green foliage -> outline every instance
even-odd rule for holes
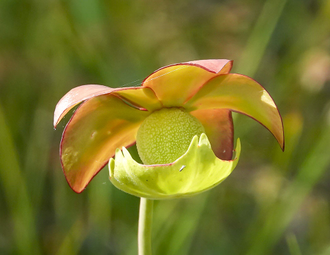
[[[1,0],[0,5],[0,254],[137,254],[136,240],[139,199],[115,189],[108,179],[108,172],[105,168],[93,180],[82,194],[75,194],[68,186],[63,175],[58,154],[58,146],[66,118],[59,125],[55,132],[52,127],[52,116],[56,103],[69,89],[82,84],[102,84],[114,87],[139,85],[149,73],[166,64],[196,59],[226,58],[235,60],[234,71],[251,76],[266,87],[276,102],[284,119],[286,139],[286,151],[282,153],[276,142],[265,129],[245,116],[235,117],[235,135],[243,141],[241,159],[235,171],[217,188],[192,198],[155,202],[153,244],[154,254],[252,254],[328,254],[330,245],[329,137],[330,95],[329,84],[330,56],[329,52],[330,0],[308,1],[283,0],[186,1],[151,1],[79,1]]]

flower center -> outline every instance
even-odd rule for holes
[[[205,132],[203,125],[193,116],[182,109],[178,108],[164,108],[154,112],[146,118],[140,127],[137,133],[136,143],[139,155],[144,164],[161,164],[172,163],[186,152],[191,142],[192,138],[196,135],[200,136],[201,134]]]

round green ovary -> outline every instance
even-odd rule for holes
[[[204,128],[200,122],[193,116],[181,109],[177,108],[164,108],[151,114],[151,115],[147,117],[138,130],[136,142],[139,155],[144,164],[161,164],[172,163],[186,152],[192,139],[196,135],[200,136],[203,133],[205,133]]]

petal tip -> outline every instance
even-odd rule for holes
[[[204,60],[200,60],[190,61],[182,64],[190,64],[198,66],[207,70],[214,73],[229,73],[232,68],[233,64],[233,62],[232,60],[224,59],[208,59]]]

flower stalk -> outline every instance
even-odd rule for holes
[[[151,247],[151,229],[152,225],[153,209],[153,200],[141,197],[140,202],[139,216],[138,233],[138,255],[150,255],[152,254]]]

